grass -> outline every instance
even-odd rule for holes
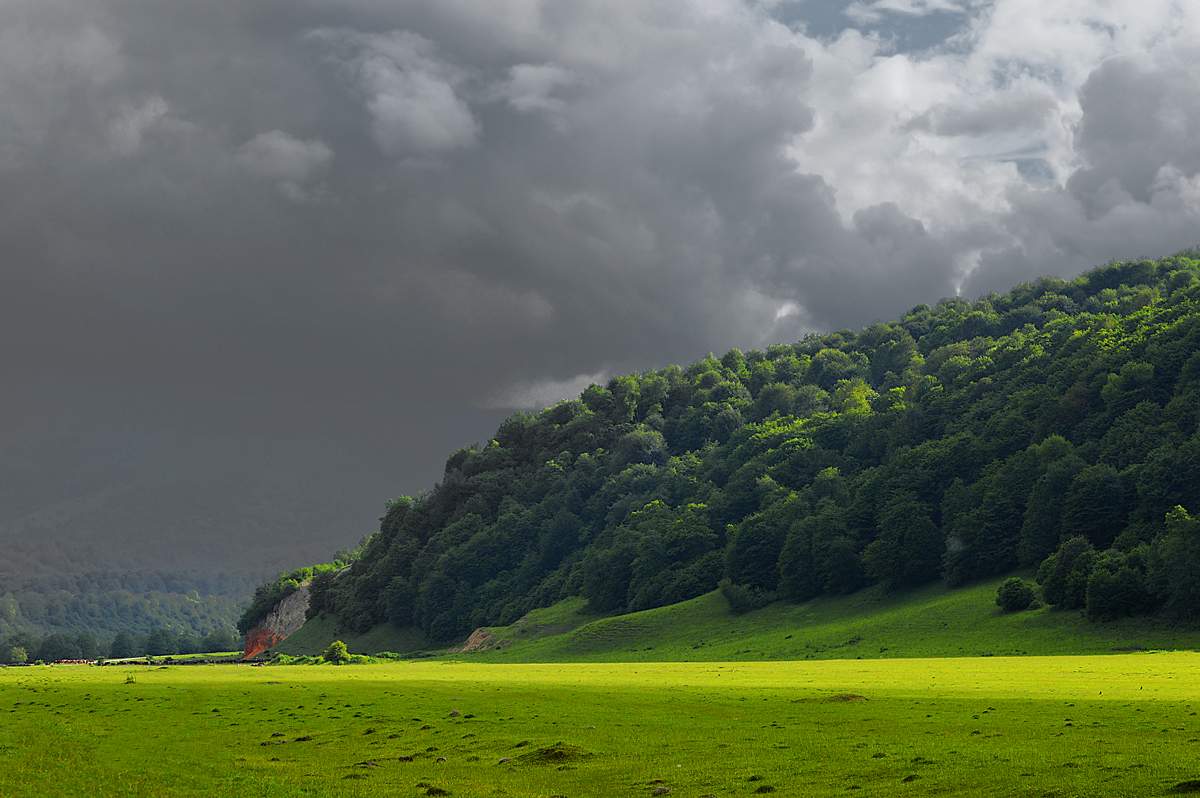
[[[807,662],[498,664],[425,661],[357,666],[48,667],[0,669],[0,795],[333,795],[582,796],[897,795],[1158,795],[1200,776],[1195,750],[1200,746],[1200,654],[1166,653],[1055,657],[832,660]]]
[[[174,662],[212,661],[217,660],[239,661],[244,653],[240,651],[231,651],[229,652],[216,652],[185,654],[156,655],[151,658],[157,663],[161,663],[163,660],[170,659]],[[109,659],[104,660],[109,665],[134,664],[144,664],[146,656],[125,658]]]
[[[323,615],[308,620],[300,629],[277,646],[271,651],[297,656],[318,656],[334,639],[342,639],[354,653],[368,653],[391,652],[401,654],[416,652],[428,647],[429,643],[423,634],[417,630],[397,627],[391,624],[382,624],[360,635],[338,631],[335,618]]]
[[[899,594],[871,588],[849,596],[821,598],[801,604],[778,603],[743,615],[734,615],[719,591],[668,607],[604,618],[588,612],[584,599],[574,598],[532,612],[510,626],[486,628],[492,637],[490,648],[461,655],[454,647],[434,652],[438,657],[487,662],[539,662],[732,661],[1080,654],[1159,650],[1200,649],[1200,628],[1141,617],[1108,623],[1089,622],[1079,613],[1042,608],[1014,614],[1003,614],[993,602],[1001,578],[951,590],[938,584]],[[343,637],[352,652],[370,654],[384,651],[412,654],[430,646],[420,632],[384,624],[361,636],[342,636],[331,617],[313,619],[275,650],[296,655],[317,655],[332,639]]]
[[[596,619],[587,615],[578,598],[532,614],[514,626],[491,629],[499,644],[495,649],[461,656],[474,660],[500,662],[623,661],[727,661],[1081,654],[1144,650],[1200,648],[1200,629],[1141,618],[1101,624],[1087,621],[1078,613],[1041,609],[1011,614],[1002,613],[993,602],[1000,579],[952,590],[936,585],[895,595],[873,589],[843,597],[817,599],[800,605],[780,603],[740,616],[731,613],[724,598],[716,592],[683,603],[637,613]]]

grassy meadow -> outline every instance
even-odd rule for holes
[[[512,664],[422,661],[353,666],[36,667],[0,669],[0,795],[351,795],[566,796],[909,795],[1161,795],[1200,776],[1200,654],[1140,653],[1123,655],[748,662]]]
[[[512,625],[489,628],[494,648],[462,655],[453,650],[427,652],[437,657],[493,662],[548,662],[725,661],[1046,655],[1119,653],[1145,650],[1200,649],[1200,627],[1143,617],[1101,623],[1088,621],[1080,612],[1042,608],[1018,613],[1003,614],[993,602],[1002,577],[951,590],[938,583],[914,590],[890,592],[873,587],[847,596],[825,597],[798,604],[781,602],[739,616],[732,613],[724,597],[716,591],[689,601],[640,612],[604,617],[588,613],[584,599],[576,598],[533,611]],[[316,655],[336,637],[343,637],[353,652],[371,654],[383,651],[411,653],[429,646],[419,631],[383,624],[360,636],[344,636],[329,617],[316,617],[276,649],[282,653]]]

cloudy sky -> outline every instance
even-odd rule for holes
[[[385,498],[430,486],[449,450],[484,437],[511,409],[554,401],[608,375],[875,321],[949,294],[978,295],[1042,274],[1069,275],[1114,258],[1164,255],[1200,242],[1200,4],[1186,0],[256,0],[164,3],[153,0],[0,0],[0,430],[0,533],[29,546],[53,545],[218,565],[315,557],[368,531]]]

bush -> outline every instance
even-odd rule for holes
[[[995,602],[1005,613],[1019,612],[1029,609],[1035,599],[1035,590],[1033,586],[1024,580],[1017,577],[1012,577],[1004,581],[998,589]]]
[[[720,589],[735,614],[741,614],[764,607],[777,599],[775,593],[751,586],[734,583],[727,579],[720,581]]]
[[[323,651],[322,656],[325,661],[335,665],[345,664],[351,662],[351,656],[345,643],[340,640],[335,640]]]

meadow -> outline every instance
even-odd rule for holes
[[[1200,790],[1200,719],[1200,653],[1141,653],[1097,656],[999,657],[748,662],[505,664],[429,660],[355,666],[36,667],[0,669],[0,795],[395,795],[522,796],[951,795],[1126,796]]]
[[[1194,625],[1147,617],[1091,622],[1082,613],[1044,607],[1019,613],[1002,613],[995,604],[996,589],[1002,577],[951,590],[939,583],[905,591],[887,591],[875,586],[847,596],[823,597],[800,603],[780,602],[740,615],[734,614],[719,591],[665,607],[604,617],[588,612],[585,600],[576,597],[533,611],[512,625],[488,628],[491,648],[464,654],[452,648],[422,652],[428,656],[494,662],[559,662],[720,661],[1052,655],[1122,653],[1144,650],[1187,650],[1200,648],[1200,631]],[[353,652],[371,654],[386,651],[413,654],[430,646],[418,630],[383,624],[360,636],[346,635],[331,617],[315,617],[275,650],[292,655],[316,655],[336,637],[343,637]]]

